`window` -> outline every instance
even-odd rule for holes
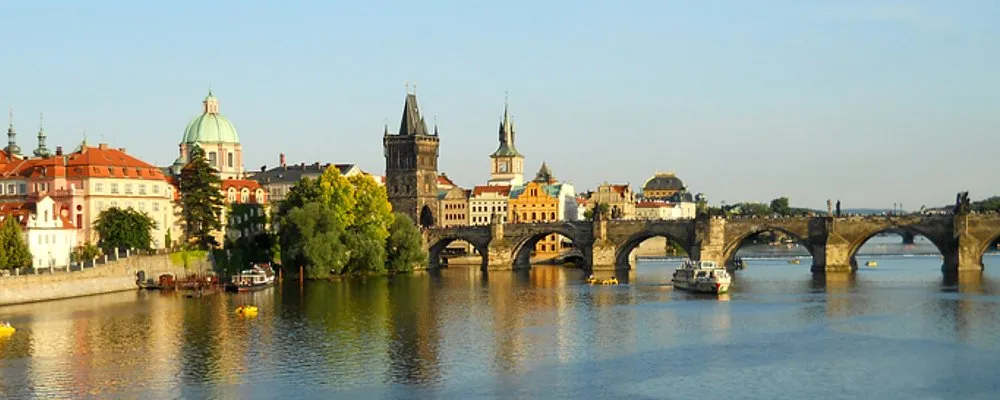
[[[146,186],[145,184],[142,184],[138,185],[138,193],[141,195],[145,195],[146,193]]]
[[[228,158],[227,163],[228,167],[233,167],[234,165],[234,154],[231,152],[230,151],[227,155]]]
[[[153,202],[152,205],[152,209],[154,212],[158,212],[160,207],[158,202]]]
[[[95,183],[94,186],[94,191],[95,193],[99,193],[103,192],[103,184],[101,183]]]
[[[104,210],[104,202],[102,201],[98,201],[97,204],[97,208],[98,212],[100,212]]]
[[[217,163],[218,161],[216,152],[210,152],[209,155],[209,165],[214,166],[218,165]]]
[[[127,194],[132,194],[132,184],[124,184],[124,193]]]
[[[245,189],[242,190],[240,199],[241,203],[248,203],[249,201],[249,190]]]
[[[20,194],[26,194],[27,192],[27,185],[23,183],[18,185]]]
[[[152,187],[152,193],[157,194],[159,193],[159,185],[155,184],[153,184]]]
[[[236,196],[235,189],[231,188],[227,191],[227,199],[229,203],[231,203],[235,202],[236,198]]]
[[[118,192],[118,184],[116,183],[111,183],[110,186],[110,193],[115,194],[119,193]]]

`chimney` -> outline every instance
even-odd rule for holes
[[[284,153],[279,153],[279,158],[280,166],[285,167],[286,165],[286,158]]]
[[[267,168],[266,164],[264,165],[262,165],[260,169],[261,172],[266,172]]]
[[[124,148],[119,148],[118,150],[123,153],[127,153],[126,148],[122,147]]]
[[[101,150],[108,150],[109,148],[108,144],[106,143],[100,143],[98,147]]]
[[[56,156],[62,156],[63,154],[63,150],[62,146],[57,146],[56,149]]]

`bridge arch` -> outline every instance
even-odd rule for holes
[[[691,235],[682,235],[676,232],[671,232],[663,230],[643,230],[630,236],[623,242],[616,247],[615,254],[615,264],[618,269],[631,269],[631,264],[630,259],[633,251],[646,240],[657,237],[662,237],[673,243],[678,243],[683,250],[689,255],[692,254]]]
[[[979,261],[979,265],[983,266],[984,270],[986,265],[983,259],[986,253],[1000,238],[1000,231],[993,234],[988,240],[982,243],[977,251],[977,260]]]
[[[539,241],[550,235],[555,234],[566,238],[572,242],[572,247],[586,255],[588,252],[585,245],[590,241],[590,232],[584,232],[574,229],[573,226],[565,224],[556,224],[552,225],[546,224],[531,225],[530,232],[518,235],[511,238],[513,245],[513,252],[512,256],[514,267],[519,268],[530,267],[531,263],[531,255]]]
[[[779,232],[788,236],[805,249],[811,257],[815,258],[814,249],[808,239],[808,233],[796,232],[790,229],[784,227],[773,225],[762,225],[758,226],[754,226],[747,230],[735,235],[731,238],[727,238],[726,244],[723,249],[723,260],[726,265],[730,264],[741,247],[743,247],[743,242],[747,239],[765,232]]]
[[[948,238],[941,237],[926,229],[916,224],[892,224],[872,229],[859,236],[851,242],[848,248],[848,255],[852,268],[856,268],[856,257],[858,252],[865,243],[875,236],[885,232],[901,234],[906,233],[916,236],[922,236],[928,239],[935,247],[942,256],[946,258],[953,256],[951,249],[948,242]]]
[[[479,255],[481,258],[481,268],[488,268],[488,243],[480,243],[479,238],[458,234],[450,234],[442,236],[428,239],[428,260],[430,268],[437,268],[441,266],[440,263],[442,252],[451,244],[456,241],[463,241],[469,243]]]

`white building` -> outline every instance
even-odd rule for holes
[[[660,220],[683,219],[693,219],[696,215],[696,203],[692,202],[682,202],[676,203],[656,201],[639,202],[636,206],[636,218],[642,220]]]
[[[57,214],[56,204],[50,197],[46,196],[36,202],[34,213],[27,215],[23,222],[26,242],[32,255],[32,266],[36,268],[63,267],[69,265],[72,249],[76,244],[76,229],[65,215]]]
[[[507,210],[511,186],[487,185],[485,186],[476,186],[473,191],[469,199],[469,225],[488,225],[493,218],[501,218],[502,222],[507,223]]]

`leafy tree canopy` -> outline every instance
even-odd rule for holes
[[[15,217],[6,217],[0,227],[0,269],[5,269],[24,268],[30,266],[32,258],[30,251],[22,236],[22,230],[20,225]]]
[[[113,249],[132,249],[149,250],[152,241],[151,231],[156,227],[156,223],[144,213],[129,208],[125,209],[113,207],[101,212],[95,222],[95,228],[99,236],[98,246],[106,253],[110,253]]]
[[[396,213],[392,224],[389,229],[389,236],[386,242],[386,251],[388,259],[388,271],[394,273],[411,271],[413,267],[427,263],[428,256],[423,247],[423,239],[415,224],[406,214]]]

